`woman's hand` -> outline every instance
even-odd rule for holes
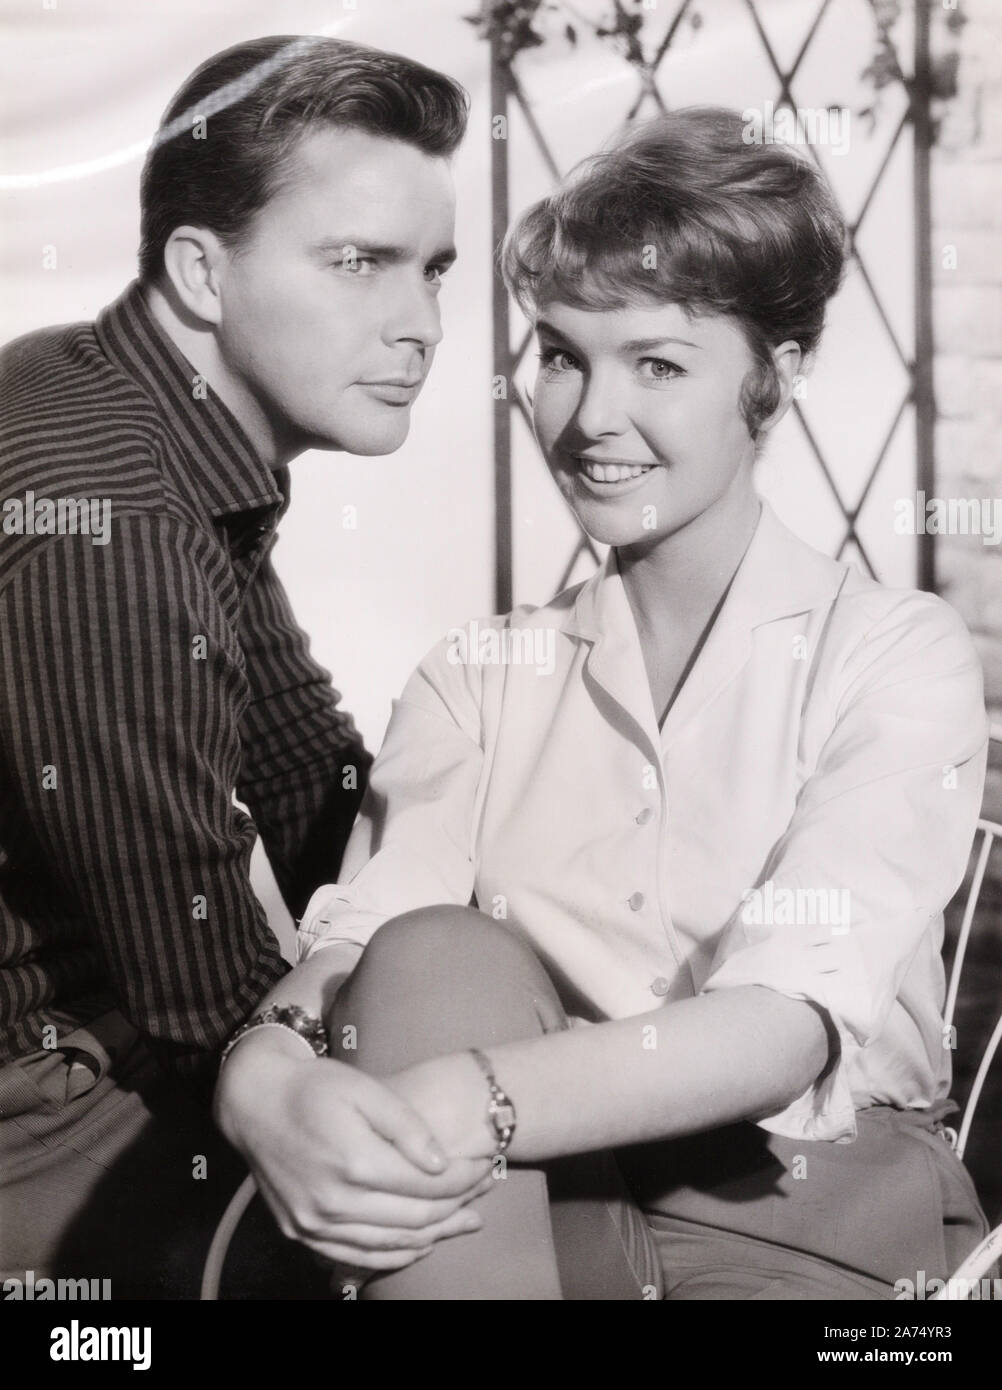
[[[467,1204],[492,1184],[486,1156],[447,1158],[433,1129],[397,1088],[331,1058],[311,1061],[295,1039],[269,1027],[247,1035],[233,1051],[221,1073],[215,1101],[216,1121],[230,1142],[245,1156],[282,1232],[327,1259],[371,1270],[399,1270],[427,1254],[438,1240],[480,1228],[481,1219]]]
[[[465,1052],[438,1057],[385,1077],[385,1084],[424,1119],[450,1157],[478,1160],[491,1159],[497,1151],[497,1139],[488,1117],[489,1091],[483,1074],[471,1054]]]

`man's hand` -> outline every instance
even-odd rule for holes
[[[233,1051],[221,1073],[215,1100],[216,1121],[230,1142],[245,1156],[282,1232],[328,1259],[372,1270],[399,1270],[430,1252],[437,1240],[479,1229],[481,1218],[466,1205],[492,1185],[487,1159],[447,1158],[424,1118],[390,1086],[340,1062],[325,1058],[311,1061],[297,1040],[272,1027],[248,1034]]]

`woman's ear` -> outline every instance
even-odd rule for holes
[[[765,432],[775,426],[787,412],[794,397],[794,391],[803,360],[803,356],[799,344],[791,340],[783,343],[771,350],[772,362],[776,382],[779,389],[779,404],[759,423],[759,432]]]
[[[221,321],[222,313],[219,268],[226,253],[218,237],[208,229],[181,225],[172,232],[164,248],[165,276],[180,302],[192,317],[204,325],[216,325]]]

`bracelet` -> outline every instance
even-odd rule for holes
[[[487,1110],[488,1119],[493,1129],[498,1142],[497,1153],[503,1153],[509,1146],[514,1135],[516,1126],[516,1115],[514,1106],[511,1100],[497,1082],[491,1061],[479,1049],[473,1048],[470,1051],[487,1080],[490,1094]]]
[[[235,1031],[221,1053],[219,1064],[220,1070],[236,1044],[251,1031],[266,1027],[280,1027],[296,1035],[316,1058],[326,1056],[329,1050],[327,1033],[321,1021],[296,1005],[273,1005],[254,1016]]]

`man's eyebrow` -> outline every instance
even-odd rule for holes
[[[385,261],[398,263],[410,258],[411,254],[407,249],[398,245],[372,243],[363,238],[343,237],[326,237],[315,243],[314,250],[321,254],[331,254],[343,259],[347,259],[351,250],[358,256],[372,257]],[[450,245],[433,254],[428,263],[450,265],[457,259],[456,247]]]

